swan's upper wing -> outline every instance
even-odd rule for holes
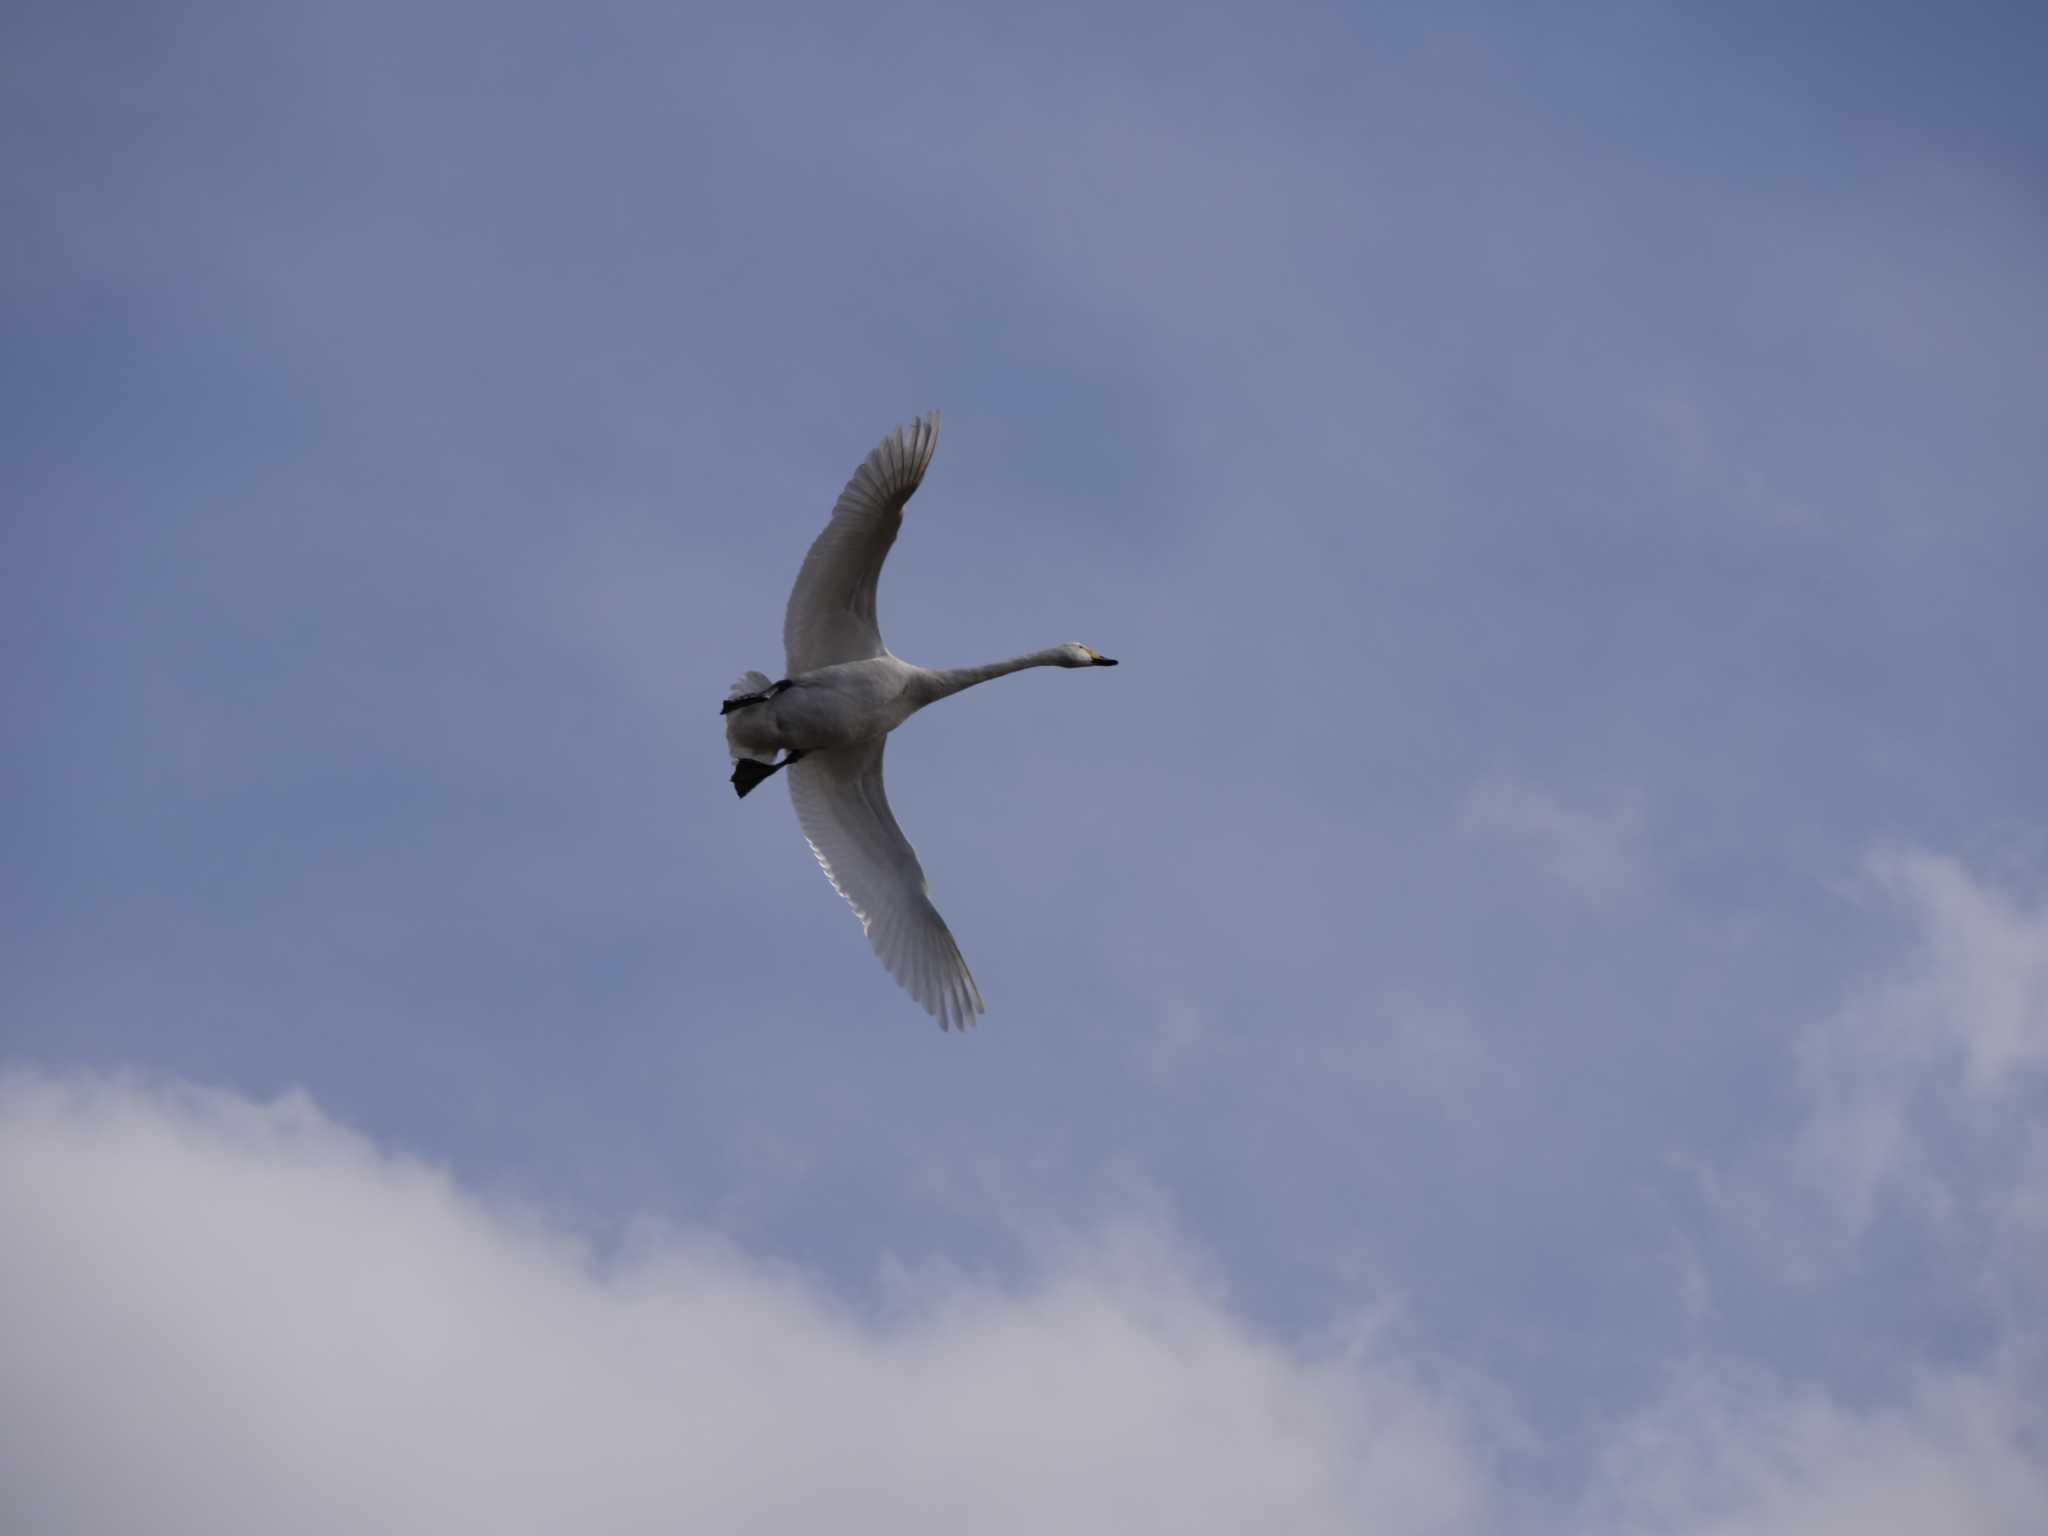
[[[807,753],[786,771],[802,831],[831,882],[854,908],[878,956],[902,986],[946,1028],[966,1028],[985,1007],[973,978],[947,926],[928,897],[925,878],[914,851],[895,820],[885,797],[882,773],[885,737],[873,742]]]
[[[935,411],[884,438],[849,480],[835,504],[832,518],[809,551],[789,599],[785,619],[787,675],[885,654],[876,617],[876,588],[881,568],[900,527],[903,510],[929,465],[937,443],[939,416]]]

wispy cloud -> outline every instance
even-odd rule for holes
[[[1778,1168],[1752,1174],[1750,1186],[1779,1198],[1802,1184],[1815,1209],[1797,1221],[1812,1237],[1831,1231],[1853,1246],[1887,1207],[1911,1209],[1922,1221],[1956,1222],[2009,1183],[2024,1147],[2014,1134],[2033,1108],[2048,1103],[2048,1078],[2038,1069],[2048,1052],[2048,909],[2036,907],[1950,858],[1912,849],[1889,848],[1871,855],[1850,891],[1871,903],[1898,939],[1886,973],[1863,982],[1834,1012],[1804,1030],[1796,1044],[1800,1089],[1808,1109]]]
[[[1774,1329],[1721,1330],[1718,1351],[1692,1350],[1672,1371],[1673,1391],[1637,1415],[1611,1448],[1596,1500],[1606,1529],[1770,1536],[1812,1533],[2031,1532],[2048,1502],[2048,1317],[2039,1278],[2048,1259],[2048,1141],[2038,1130],[2048,1086],[2029,1065],[2036,1054],[2048,933],[2039,912],[1960,862],[1921,851],[1893,848],[1872,857],[1852,891],[1874,897],[1899,942],[1836,1009],[1803,1028],[1792,1047],[1798,1109],[1786,1132],[1702,1175],[1709,1219],[1698,1235],[1720,1253],[1706,1284],[1778,1311],[1788,1326],[1821,1336],[1816,1348],[1850,1352],[1830,1373],[1796,1370],[1803,1348],[1769,1343]]]
[[[1939,1375],[1922,1383],[1905,1403],[1857,1410],[1751,1370],[1695,1382],[1623,1431],[1607,1458],[1606,1477],[1581,1530],[1632,1536],[1918,1536],[1937,1531],[1954,1536],[2021,1536],[2038,1528],[2040,1510],[2048,1505],[2048,1476],[2032,1446],[2040,1416],[2024,1408],[2024,1381],[2003,1368]]]
[[[1596,907],[1612,908],[1645,891],[1650,877],[1646,812],[1638,796],[1607,797],[1588,803],[1571,803],[1548,789],[1511,776],[1495,774],[1475,785],[1464,799],[1459,818],[1460,830],[1469,838],[1494,840],[1519,853],[1565,890]]]
[[[2020,1074],[2048,1062],[2048,903],[2030,903],[1978,878],[1953,859],[1894,848],[1872,858],[1867,869],[1873,886],[1916,914],[1925,962],[1915,977],[1886,1000],[1881,1021],[1902,1053],[1933,1058],[1962,1058],[1971,1090],[1990,1095],[2011,1084]]]

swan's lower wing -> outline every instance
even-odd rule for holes
[[[817,859],[836,888],[849,901],[885,967],[944,1028],[966,1028],[985,1008],[976,984],[948,928],[930,900],[920,862],[889,808],[882,783],[885,738],[867,744],[810,752],[785,771],[800,825]]]
[[[901,525],[904,507],[917,488],[935,453],[939,417],[936,411],[883,438],[842,489],[829,522],[812,545],[794,585],[785,613],[786,675],[792,676],[829,666],[885,654],[876,616],[876,591],[881,569]]]

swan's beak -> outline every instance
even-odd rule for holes
[[[1099,655],[1093,655],[1091,666],[1112,667],[1118,665],[1117,660]]]

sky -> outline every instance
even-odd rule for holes
[[[2048,880],[2048,432],[2048,28],[2036,6],[402,6],[12,6],[0,28],[0,706],[0,1480],[20,1531],[1363,1531],[1703,1536],[2033,1532],[2048,1501]],[[1078,639],[1123,665],[1002,679],[918,716],[890,750],[889,793],[990,1006],[970,1033],[943,1035],[891,982],[808,854],[780,788],[736,801],[714,704],[743,669],[779,674],[783,599],[842,482],[884,431],[938,407],[944,434],[881,585],[883,634],[907,660],[957,666]]]

